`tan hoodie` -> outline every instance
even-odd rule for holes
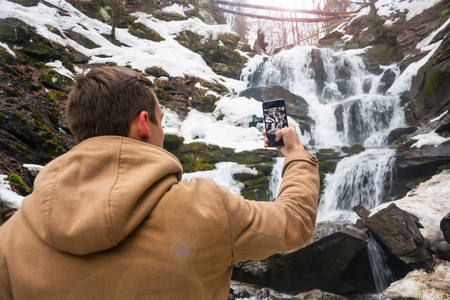
[[[251,259],[261,259],[277,252],[298,248],[311,238],[315,223],[319,184],[317,161],[308,151],[293,151],[285,160],[280,194],[276,202],[247,201],[208,179],[196,178],[189,182],[181,181],[182,168],[177,158],[163,149],[128,138],[112,136],[104,136],[86,140],[47,165],[35,180],[34,192],[25,199],[20,210],[0,228],[0,299],[227,299],[233,263]]]

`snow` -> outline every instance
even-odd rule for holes
[[[215,169],[210,171],[204,171],[192,173],[187,173],[183,174],[183,180],[189,181],[194,177],[204,177],[213,179],[215,182],[228,188],[229,191],[235,194],[239,194],[245,184],[236,182],[233,178],[233,174],[240,173],[244,173],[257,174],[257,170],[249,168],[244,165],[240,165],[236,163],[232,162],[220,162],[215,165]]]
[[[443,137],[438,134],[434,132],[434,130],[426,134],[420,134],[413,137],[411,138],[418,141],[411,146],[411,147],[420,148],[425,145],[433,145],[436,147],[441,144],[450,140],[450,137],[448,138]]]
[[[15,53],[10,49],[8,45],[1,42],[0,43],[0,47],[4,48],[8,53],[14,57],[16,57]]]
[[[19,209],[24,198],[13,191],[12,190],[10,186],[9,182],[7,178],[9,176],[5,175],[1,175],[0,173],[0,201],[5,205],[10,208],[17,209]]]
[[[238,90],[245,88],[245,84],[236,80],[215,74],[206,64],[200,55],[187,49],[174,40],[177,33],[183,30],[189,30],[209,38],[216,39],[219,34],[232,32],[228,25],[207,25],[197,18],[193,18],[183,21],[174,21],[168,22],[157,20],[150,15],[138,12],[134,14],[138,18],[136,22],[141,23],[158,32],[166,40],[159,42],[155,42],[138,38],[128,33],[127,29],[117,28],[116,37],[124,46],[119,47],[108,41],[102,34],[110,34],[111,27],[97,20],[89,18],[63,0],[48,0],[48,2],[68,12],[70,16],[61,16],[56,10],[41,3],[33,7],[26,7],[4,0],[0,0],[0,18],[18,18],[36,29],[39,34],[64,46],[70,46],[91,58],[89,63],[101,63],[114,62],[121,66],[130,66],[135,69],[142,71],[150,67],[162,67],[173,77],[184,77],[184,75],[192,75],[212,82],[219,81],[231,90]],[[101,47],[93,49],[87,49],[74,41],[51,32],[49,28],[53,28],[63,32],[69,30],[84,35]]]
[[[160,10],[164,13],[171,14],[179,14],[185,17],[186,17],[185,12],[186,11],[194,9],[194,7],[190,3],[188,7],[184,7],[183,5],[179,4],[174,4],[171,6],[164,7],[164,8]]]
[[[418,61],[410,64],[397,79],[392,86],[388,89],[387,93],[395,95],[399,95],[411,88],[412,79],[417,73],[420,68],[427,63],[437,50],[442,42],[442,41],[437,42],[426,47],[423,49],[429,50],[429,53],[424,57]]]
[[[74,75],[71,71],[67,69],[63,66],[61,61],[57,60],[53,62],[46,63],[46,65],[51,67],[55,70],[60,74],[68,77],[74,80]]]
[[[405,1],[397,0],[396,1],[390,0],[379,0],[375,2],[377,10],[377,14],[382,17],[390,17],[390,15],[399,12],[406,12],[406,20],[408,21],[414,17],[420,14],[424,11],[432,7],[442,0],[403,0]],[[368,6],[360,10],[362,11],[356,16],[357,17],[370,14],[370,7]],[[384,25],[389,25],[396,22],[398,20],[387,20],[390,22]]]

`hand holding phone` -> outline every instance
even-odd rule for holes
[[[282,155],[286,156],[290,151],[298,149],[303,150],[304,148],[301,142],[294,124],[287,122],[287,115],[284,100],[280,99],[276,99],[263,102],[263,112],[265,127],[263,134],[265,137],[265,147],[275,147],[280,151]],[[277,142],[277,135],[279,139]]]
[[[275,146],[281,146],[285,144],[282,138],[277,142],[275,134],[276,131],[288,126],[286,110],[285,103],[283,99],[276,99],[272,100],[264,101],[262,105],[263,107],[263,114],[265,126],[266,134],[267,139],[268,137],[268,146],[272,147]]]

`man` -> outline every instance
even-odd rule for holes
[[[91,70],[87,75],[81,77],[70,93],[67,109],[67,118],[70,129],[79,144],[47,165],[36,178],[33,193],[24,199],[21,209],[0,228],[0,299],[227,299],[233,263],[251,259],[261,259],[275,253],[300,247],[310,239],[314,230],[319,184],[317,159],[304,149],[293,127],[284,128],[276,133],[278,139],[284,137],[285,146],[278,148],[286,157],[283,169],[284,176],[277,201],[271,203],[245,200],[209,179],[197,178],[189,182],[181,181],[182,167],[177,158],[163,149],[162,112],[149,80],[128,68],[118,67],[105,67]]]

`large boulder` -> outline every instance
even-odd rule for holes
[[[403,178],[422,177],[435,175],[439,167],[450,163],[450,140],[438,145],[424,145],[419,148],[413,147],[403,150],[400,148],[396,155],[395,172],[398,177]]]
[[[308,291],[315,288],[334,293],[359,293],[374,289],[370,266],[365,250],[367,242],[365,233],[347,225],[335,223],[318,223],[316,229],[314,237],[309,244],[298,250],[287,253],[279,253],[259,261],[249,261],[236,265],[233,272],[233,279],[242,282],[251,283],[271,288],[279,292],[298,293]]]
[[[417,219],[407,212],[399,208],[394,204],[390,204],[388,207],[381,210],[372,215],[366,216],[360,214],[362,222],[373,234],[374,237],[391,253],[396,256],[402,261],[414,269],[422,268],[428,271],[432,270],[433,258],[427,247],[425,240],[422,235],[417,224]]]

